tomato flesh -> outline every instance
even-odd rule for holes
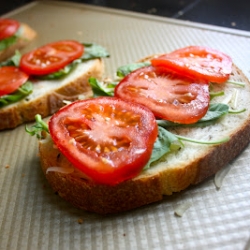
[[[0,68],[0,96],[3,96],[11,93],[18,89],[19,87],[27,81],[29,77],[26,73],[22,71],[18,68],[13,66],[5,66]]]
[[[158,131],[154,115],[149,109],[141,105],[112,97],[100,97],[98,98],[78,101],[64,107],[60,111],[53,115],[49,122],[49,128],[51,136],[54,142],[59,149],[73,165],[87,175],[94,181],[101,184],[114,185],[138,175],[149,160]]]
[[[4,18],[0,18],[0,40],[2,40],[7,38],[15,34],[19,28],[20,27],[20,23],[16,20]]]
[[[70,61],[72,61],[82,56],[82,55],[84,51],[84,46],[78,42],[71,40],[63,40],[65,41],[51,43],[49,46],[55,49],[58,55],[59,54],[64,55],[69,58]]]
[[[147,66],[134,71],[125,77],[115,88],[115,96],[126,100],[130,100],[146,106],[154,113],[156,117],[178,123],[185,124],[195,123],[206,114],[209,104],[210,97],[209,94],[209,85],[205,82],[192,80],[192,79],[181,76],[168,71],[164,67],[159,67]]]
[[[80,57],[83,53],[84,49],[83,45],[75,41],[67,40],[62,40],[64,41],[59,41],[45,45],[34,50],[22,56],[20,63],[20,68],[24,71],[31,75],[43,75],[52,73],[57,71],[63,68],[68,64],[74,60]]]
[[[232,71],[232,59],[227,55],[217,50],[210,48],[199,46],[191,46],[183,48],[174,51],[168,54],[165,54],[151,60],[152,65],[156,67],[164,67],[177,73],[196,79],[200,79],[211,82],[219,83],[223,83],[228,80]]]

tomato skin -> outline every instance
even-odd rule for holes
[[[0,40],[2,40],[7,38],[15,34],[19,28],[20,27],[20,23],[16,20],[4,18],[0,18]]]
[[[168,54],[165,54],[151,60],[152,65],[156,67],[166,67],[167,69],[188,77],[191,77],[195,79],[201,79],[209,82],[222,83],[228,80],[232,71],[232,59],[227,55],[217,50],[211,48],[200,46],[190,46],[188,47],[182,48],[174,51]]]
[[[72,61],[82,56],[82,55],[84,51],[84,46],[78,42],[73,40],[62,40],[64,41],[54,42],[49,44],[50,47],[55,49],[57,51],[57,55],[58,54],[64,55],[69,58],[70,61]]]
[[[210,97],[209,94],[209,87],[206,82],[196,81],[173,73],[168,71],[163,67],[158,67],[148,66],[135,70],[124,78],[115,88],[115,96],[127,100],[134,101],[146,106],[154,113],[156,117],[178,123],[187,124],[195,123],[206,114],[209,104]]]
[[[29,77],[26,73],[22,71],[18,68],[13,66],[4,66],[0,68],[0,96],[3,96],[11,93],[18,89],[19,87],[27,81]]]
[[[130,102],[126,102],[120,99],[112,97],[101,97],[91,99],[78,101],[66,106],[52,116],[49,122],[49,131],[54,142],[59,149],[75,167],[80,170],[94,181],[100,184],[114,185],[134,177],[139,174],[150,158],[155,140],[158,132],[157,125],[153,113],[145,107],[135,103]]]
[[[62,40],[64,41],[59,41],[47,44],[32,51],[22,56],[20,62],[20,68],[24,71],[31,75],[44,75],[52,73],[57,71],[61,69],[74,60],[78,58],[83,54],[84,50],[83,45],[76,41],[70,40]]]

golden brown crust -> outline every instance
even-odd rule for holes
[[[162,199],[161,186],[160,180],[158,175],[154,176],[146,176],[142,178],[135,178],[115,186],[102,185],[98,185],[92,181],[78,175],[76,171],[70,174],[66,174],[59,172],[55,172],[51,171],[47,172],[49,167],[54,166],[58,167],[67,165],[72,166],[70,163],[65,163],[66,159],[53,145],[50,138],[45,142],[40,140],[39,146],[40,156],[42,169],[48,181],[55,192],[60,196],[78,208],[102,214],[115,213],[132,209],[150,203],[157,201]]]
[[[53,145],[50,137],[39,142],[39,148],[42,168],[45,175],[52,188],[56,192],[63,198],[78,208],[102,214],[116,213],[139,207],[153,202],[160,201],[164,195],[171,195],[172,193],[181,191],[192,185],[198,184],[214,174],[240,154],[248,144],[250,140],[250,112],[248,111],[242,116],[231,117],[219,122],[219,124],[226,123],[218,128],[229,128],[227,136],[230,136],[230,140],[222,144],[211,146],[198,146],[196,155],[196,147],[194,147],[194,152],[192,157],[179,161],[161,162],[144,171],[137,177],[115,186],[99,185],[81,175]],[[242,102],[244,107],[249,100],[250,90],[249,82],[237,68],[234,71],[238,78],[247,84]],[[64,173],[56,171],[48,171],[49,168],[54,166],[61,168],[72,169],[70,173]],[[229,124],[230,119],[236,119],[237,125],[235,123]],[[187,152],[187,156],[189,153],[189,145],[182,150]],[[202,132],[203,136],[207,132]],[[211,133],[215,133],[212,129]]]
[[[46,172],[50,166],[65,167],[65,163],[66,159],[57,149],[53,147],[53,143],[44,143],[42,140],[39,145],[41,164],[42,169],[53,190],[60,196],[77,208],[101,214],[107,214],[120,212],[129,210],[158,201],[162,200],[163,195],[171,195],[172,193],[181,191],[192,185],[197,184],[203,181],[207,178],[213,175],[220,169],[235,158],[246,147],[250,140],[250,118],[247,124],[234,135],[232,136],[231,140],[226,143],[214,147],[205,156],[187,164],[184,168],[175,168],[162,171],[157,174],[149,175],[142,175],[115,186],[111,186],[95,184],[94,182],[83,177],[79,177],[75,172],[67,174],[52,171]]]
[[[91,88],[88,82],[90,75],[99,79],[103,76],[104,66],[102,59],[95,59],[92,64],[88,71],[84,72],[77,78],[70,81],[62,86],[59,86],[56,90],[47,92],[41,96],[37,98],[31,99],[26,98],[26,99],[0,109],[0,130],[15,128],[17,126],[26,122],[34,121],[35,114],[40,114],[42,117],[46,117],[54,113],[63,106],[66,104],[62,101],[73,101],[78,99],[80,95],[84,95],[85,98],[90,97],[92,94]]]
[[[2,51],[0,51],[0,61],[3,61],[14,55],[14,54],[16,50],[20,50],[26,46],[33,40],[34,40],[37,35],[36,31],[35,31],[29,26],[27,24],[21,23],[22,32],[20,36],[14,44],[10,46],[6,49]]]

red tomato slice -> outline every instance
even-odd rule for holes
[[[138,175],[149,160],[158,131],[154,115],[149,109],[136,103],[128,102],[112,97],[102,97],[78,101],[64,107],[60,111],[53,115],[49,122],[49,131],[54,142],[59,149],[68,159],[72,164],[96,182],[103,184],[114,185]]]
[[[0,18],[0,40],[2,40],[7,38],[15,34],[19,28],[20,27],[20,23],[18,21],[11,19]]]
[[[60,41],[51,43],[43,46],[28,53],[22,56],[20,61],[20,65],[21,69],[31,75],[43,75],[52,73],[57,71],[61,69],[74,60],[78,58],[82,55],[84,50],[83,45],[75,41],[67,40],[63,40],[65,41]]]
[[[1,96],[12,93],[13,92],[16,90],[23,84],[27,81],[29,77],[26,73],[22,71],[18,68],[13,66],[5,66],[0,68],[0,96]]]
[[[134,71],[125,77],[115,88],[115,96],[119,97],[125,100],[129,100],[137,102],[146,106],[156,115],[154,116],[177,123],[186,124],[194,123],[206,114],[209,104],[210,97],[209,94],[209,87],[206,82],[196,81],[184,77],[167,71],[164,67],[159,67],[147,66]]]
[[[61,54],[64,55],[69,58],[70,61],[72,61],[82,56],[82,55],[84,51],[84,46],[80,43],[76,41],[70,40],[65,40],[57,42],[51,43],[50,42],[49,46],[55,49],[57,53],[57,54]]]
[[[191,46],[183,48],[174,51],[174,52],[160,56],[151,60],[152,65],[156,67],[166,67],[167,69],[186,76],[211,82],[220,83],[227,81],[232,71],[232,59],[227,55],[217,50],[205,47],[197,46]]]

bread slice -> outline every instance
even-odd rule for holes
[[[54,145],[49,134],[39,141],[39,149],[42,169],[47,179],[53,190],[66,200],[78,208],[97,213],[104,214],[115,213],[132,209],[154,202],[159,201],[166,195],[170,195],[185,189],[191,185],[198,184],[214,174],[240,154],[248,144],[250,140],[250,84],[248,80],[240,70],[234,64],[231,79],[246,83],[244,88],[229,83],[217,85],[218,90],[223,88],[226,95],[212,99],[212,102],[226,102],[230,101],[232,108],[240,109],[244,108],[248,109],[243,113],[237,114],[229,114],[221,118],[215,124],[203,127],[178,127],[171,129],[171,132],[181,135],[199,140],[217,140],[229,136],[230,140],[222,144],[212,145],[204,145],[187,142],[184,142],[185,147],[178,151],[167,154],[147,170],[142,171],[140,175],[130,180],[121,183],[115,186],[102,185],[97,184],[90,180],[75,168],[59,151]],[[237,92],[238,98],[230,98]]]
[[[92,96],[92,90],[87,80],[92,76],[101,79],[104,71],[104,63],[102,59],[94,59],[78,64],[76,68],[68,75],[62,79],[56,80],[40,80],[33,83],[33,93],[20,101],[1,108],[0,109],[0,130],[9,129],[14,128],[23,123],[33,121],[36,114],[41,114],[42,117],[46,117],[56,112],[60,108],[65,105],[64,101],[73,101],[81,98],[83,99]]]
[[[29,25],[22,23],[20,25],[20,33],[18,38],[16,42],[8,47],[7,49],[0,51],[0,61],[3,61],[14,55],[16,50],[20,50],[26,46],[33,40],[34,40],[37,35],[36,31],[32,29]]]

